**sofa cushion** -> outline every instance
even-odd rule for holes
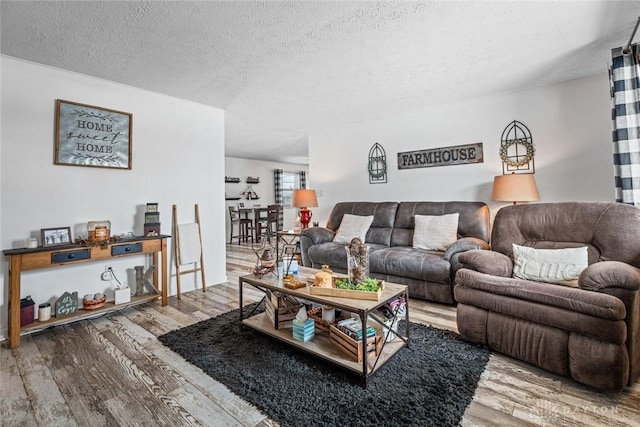
[[[587,247],[555,249],[537,249],[513,244],[514,265],[513,270],[513,276],[518,278],[541,282],[560,284],[574,287],[578,287],[578,278],[580,274],[588,265],[588,256]]]
[[[626,311],[624,304],[618,299],[609,295],[550,284],[534,282],[516,279],[491,276],[462,268],[457,273],[454,291],[455,299],[461,304],[472,305],[489,311],[521,319],[534,324],[540,324],[577,333],[586,336],[622,345],[627,339],[627,330],[624,322]]]
[[[327,221],[326,228],[333,231],[337,231],[345,214],[366,216],[373,215],[374,219],[367,233],[366,237],[363,242],[390,246],[391,235],[394,225],[398,203],[396,202],[338,202],[333,208]]]
[[[420,249],[442,251],[446,251],[448,247],[457,240],[457,234],[459,213],[449,214],[436,216],[424,215],[415,215],[415,227],[413,235],[413,247]]]
[[[512,243],[539,248],[555,248],[587,246],[589,251],[589,264],[601,261],[617,260],[640,268],[640,258],[635,250],[629,250],[630,245],[640,240],[640,211],[637,207],[621,203],[595,202],[563,202],[561,203],[539,203],[507,206],[499,210],[494,221],[491,240],[492,249],[512,257]]]
[[[443,215],[457,213],[459,214],[458,228],[457,233],[458,237],[475,237],[488,242],[489,240],[489,219],[490,213],[487,205],[482,202],[401,202],[398,206],[394,225],[393,232],[389,246],[412,246],[415,223],[415,215]]]
[[[391,248],[384,248],[370,253],[370,259],[369,266],[371,272],[386,275],[404,277],[438,283],[447,284],[451,284],[450,271],[451,264],[443,258],[443,252],[430,251],[408,247],[393,247]]]
[[[619,298],[599,292],[595,292],[513,278],[508,278],[489,275],[467,269],[460,269],[456,275],[456,286],[455,291],[457,300],[484,308],[509,314],[497,307],[484,306],[483,299],[478,300],[468,299],[464,297],[458,298],[459,292],[465,288],[474,289],[483,293],[487,296],[491,295],[503,297],[504,307],[508,307],[511,302],[517,300],[527,301],[537,304],[542,308],[546,306],[552,306],[604,319],[619,320],[624,320],[626,316],[626,307]],[[535,321],[532,317],[530,320]]]
[[[365,241],[367,232],[374,218],[373,215],[365,216],[345,214],[342,219],[340,226],[335,235],[333,241],[343,243],[350,243],[353,238],[358,238],[363,242]]]

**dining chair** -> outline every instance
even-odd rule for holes
[[[277,204],[272,204],[267,207],[266,211],[264,211],[265,215],[264,217],[258,217],[257,226],[257,235],[258,239],[264,235],[269,241],[271,236],[275,236],[278,229],[278,223],[281,209],[281,205]]]
[[[234,206],[228,206],[231,226],[230,229],[230,237],[229,244],[233,243],[233,239],[238,239],[238,245],[242,241],[246,242],[249,238],[253,243],[253,220],[249,218],[242,217],[238,208]],[[234,237],[234,226],[237,225],[238,229],[238,235]]]

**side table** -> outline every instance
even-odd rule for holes
[[[291,246],[295,244],[296,248],[294,251],[293,255],[298,257],[298,259],[301,259],[300,254],[301,256],[299,245],[299,238],[302,230],[280,230],[276,232],[276,247],[277,261],[283,261],[284,255],[284,251],[286,246]]]

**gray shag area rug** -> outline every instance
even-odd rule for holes
[[[247,327],[240,329],[238,309],[169,333],[158,337],[162,343],[216,380],[224,384],[236,394],[254,405],[282,426],[458,426],[466,408],[472,400],[478,381],[489,359],[489,349],[466,342],[455,333],[412,323],[410,348],[405,348],[370,378],[368,388],[362,388],[361,377],[292,348]]]

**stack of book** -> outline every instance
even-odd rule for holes
[[[357,341],[362,341],[363,334],[362,331],[362,322],[353,318],[349,318],[338,322],[336,327],[351,338]],[[376,329],[370,326],[366,327],[366,338],[376,337],[377,333]]]
[[[313,319],[308,318],[303,322],[296,319],[293,320],[293,338],[299,341],[305,342],[309,341],[313,339],[315,335],[315,323]]]

